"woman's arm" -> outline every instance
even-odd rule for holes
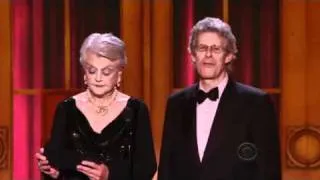
[[[76,170],[76,165],[80,163],[81,162],[81,158],[80,154],[75,151],[66,149],[67,143],[67,134],[68,136],[67,127],[67,110],[68,110],[65,103],[68,103],[64,101],[64,102],[58,104],[55,113],[53,121],[53,125],[51,131],[51,136],[49,142],[46,144],[44,154],[47,158],[51,166],[55,167],[59,170]]]

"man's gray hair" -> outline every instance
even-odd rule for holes
[[[234,35],[231,30],[230,26],[226,23],[221,20],[222,19],[210,17],[207,17],[197,22],[193,27],[190,34],[189,41],[189,49],[193,55],[195,54],[195,50],[198,42],[198,35],[203,32],[214,32],[221,36],[221,37],[225,38],[226,42],[226,46],[225,47],[228,52],[234,54],[234,55],[238,52],[236,44],[236,39]]]

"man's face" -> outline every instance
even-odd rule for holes
[[[222,76],[226,73],[226,64],[230,62],[232,58],[231,54],[226,52],[225,45],[225,39],[219,36],[217,33],[213,32],[203,32],[198,35],[198,41],[195,49],[195,53],[192,55],[192,59],[194,63],[196,69],[201,79],[217,79]]]

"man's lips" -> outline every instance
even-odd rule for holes
[[[216,63],[208,62],[203,62],[203,65],[208,66],[214,66],[215,64]]]

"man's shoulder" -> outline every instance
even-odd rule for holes
[[[236,88],[239,93],[243,95],[260,96],[265,96],[267,93],[261,89],[250,85],[245,84],[238,82],[236,82],[234,83]]]
[[[192,96],[196,89],[196,86],[198,85],[194,84],[193,85],[183,88],[179,89],[175,89],[173,93],[169,96],[169,99],[178,99],[187,98],[191,96]]]

